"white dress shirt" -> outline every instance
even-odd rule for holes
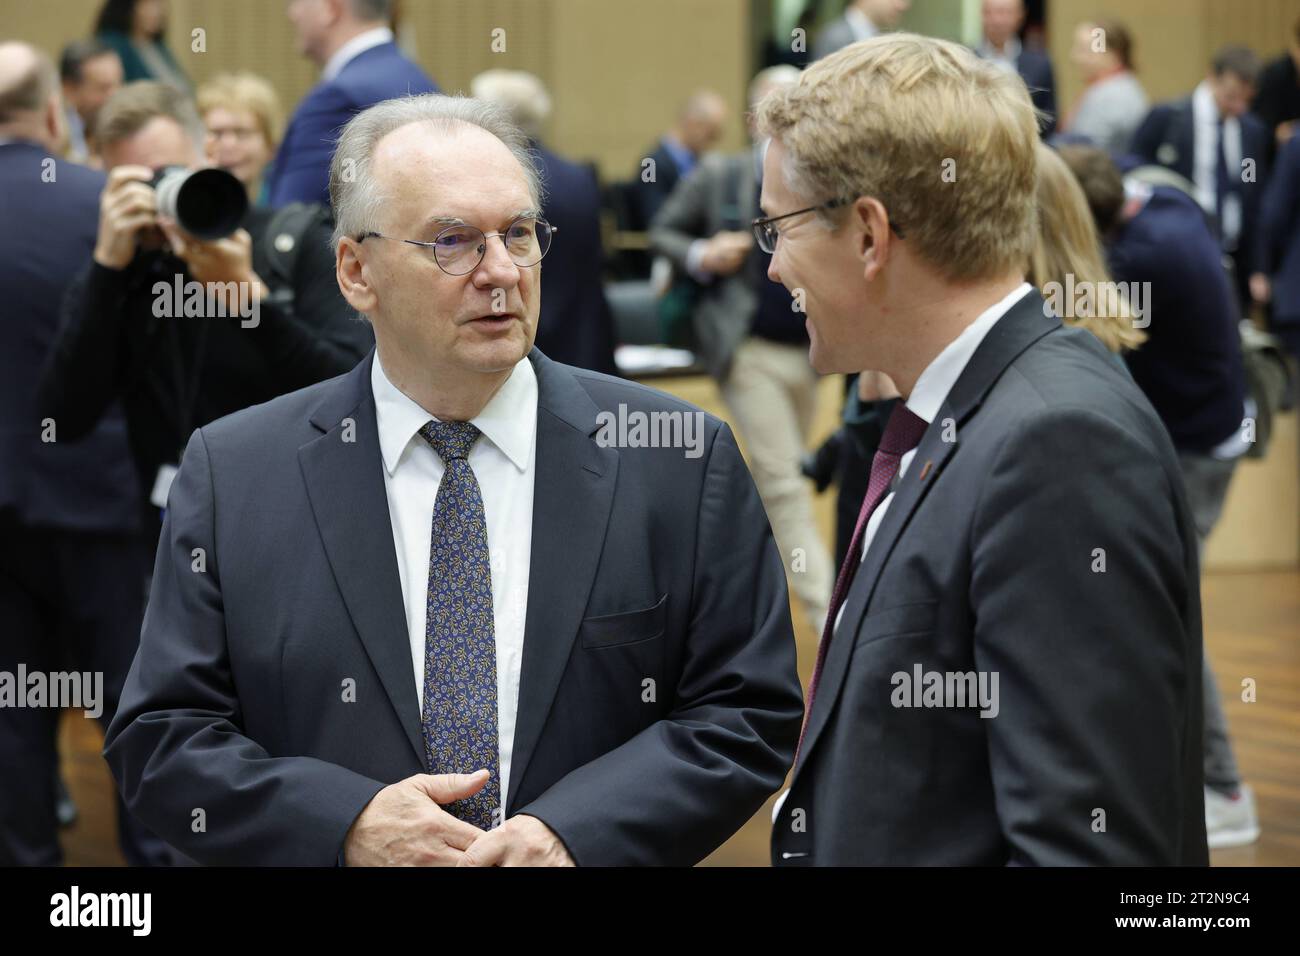
[[[933,422],[945,400],[980,344],[999,319],[1034,288],[1025,281],[1004,298],[983,312],[955,339],[936,356],[920,375],[906,402],[907,408],[929,424]],[[891,488],[870,516],[864,535],[859,561],[863,561],[892,500],[893,492]],[[917,453],[915,448],[902,456],[897,477],[902,478]],[[774,825],[789,792],[788,788],[778,799],[774,807],[772,818]],[[832,635],[837,631],[848,600],[838,610]]]
[[[1213,215],[1218,213],[1216,168],[1218,153],[1218,122],[1220,113],[1208,81],[1202,81],[1192,94],[1192,105],[1194,134],[1193,159],[1193,178],[1199,203],[1206,212]],[[1236,117],[1228,116],[1223,120],[1223,148],[1229,176],[1240,176],[1242,151],[1240,122]],[[1224,201],[1220,225],[1223,237],[1229,248],[1235,248],[1241,227],[1241,210],[1239,196],[1230,193]]]
[[[501,801],[505,807],[516,722],[530,570],[538,390],[535,371],[524,357],[473,422],[481,433],[467,459],[479,484],[485,513],[490,564],[498,692],[498,737]],[[433,510],[445,463],[417,431],[435,417],[394,386],[386,375],[376,353],[371,376],[387,498],[407,623],[418,707],[423,705],[426,614]]]
[[[329,59],[322,70],[321,81],[326,82],[332,81],[350,61],[362,53],[374,47],[393,41],[395,37],[389,27],[377,27],[357,35],[342,45]]]

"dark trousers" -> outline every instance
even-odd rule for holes
[[[0,517],[0,669],[17,679],[19,663],[28,673],[87,672],[102,674],[101,724],[106,729],[117,708],[125,679],[137,648],[142,619],[147,556],[140,536],[35,528]],[[0,706],[0,865],[59,865],[62,861],[56,818],[57,727],[62,711],[54,706],[32,707]],[[164,865],[173,861],[170,848],[127,813],[115,788],[120,849],[130,865]],[[86,707],[69,712],[83,720]]]

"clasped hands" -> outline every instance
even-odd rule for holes
[[[452,816],[442,806],[476,794],[490,779],[486,769],[470,774],[417,774],[379,790],[348,830],[344,846],[344,862],[349,866],[572,866],[576,865],[558,837],[538,818],[520,814],[487,831]]]

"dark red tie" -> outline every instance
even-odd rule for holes
[[[886,496],[904,455],[917,447],[929,423],[915,414],[900,400],[894,407],[873,460],[867,491],[855,527],[854,533],[835,584],[809,688],[803,726],[796,755],[796,764],[810,717],[817,688],[838,612],[844,601],[857,569],[861,563],[861,550],[866,527],[873,512]]]

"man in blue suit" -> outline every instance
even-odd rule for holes
[[[1258,57],[1246,47],[1223,47],[1214,57],[1210,74],[1188,97],[1153,107],[1134,135],[1131,151],[1145,162],[1164,166],[1194,183],[1200,206],[1216,219],[1218,236],[1224,251],[1233,259],[1237,291],[1243,307],[1249,300],[1248,277],[1258,271],[1258,219],[1265,180],[1271,134],[1263,122],[1248,112],[1260,69]]]
[[[471,83],[472,96],[502,105],[529,139],[531,150],[540,170],[543,197],[543,216],[563,238],[547,253],[545,272],[547,294],[541,304],[535,345],[553,361],[615,375],[613,318],[603,287],[604,254],[600,229],[600,189],[592,166],[570,161],[541,145],[542,130],[550,116],[551,100],[545,87],[535,75],[522,71],[495,69],[478,74]]]
[[[1257,297],[1272,300],[1271,331],[1283,339],[1290,353],[1300,358],[1300,136],[1293,136],[1281,150],[1264,200],[1261,221],[1260,266],[1261,274],[1251,278],[1254,286],[1262,283]]]
[[[56,419],[42,419],[37,407],[37,379],[57,330],[63,289],[92,254],[104,175],[56,157],[64,129],[57,74],[49,59],[24,43],[0,43],[0,220],[7,226],[0,234],[0,413],[0,674],[27,673],[25,693],[33,676],[85,672],[103,674],[100,688],[82,686],[81,710],[109,724],[138,643],[147,555],[139,539],[135,481],[121,410],[114,407],[79,441],[66,440]],[[55,814],[56,734],[63,701],[50,699],[35,707],[29,697],[26,706],[0,706],[0,762],[6,781],[0,788],[0,865],[58,865],[62,860]],[[170,851],[126,813],[119,801],[119,831],[122,853],[132,865],[170,863]]]
[[[275,208],[296,201],[328,204],[328,165],[338,132],[353,115],[373,104],[393,97],[438,91],[435,83],[421,68],[401,53],[387,24],[392,4],[391,0],[291,0],[287,13],[297,32],[300,51],[322,67],[321,79],[296,108],[274,161],[269,180],[269,204]]]
[[[1023,0],[983,0],[982,7],[983,38],[975,52],[982,58],[999,64],[1019,74],[1026,84],[1034,107],[1045,114],[1039,122],[1041,132],[1045,137],[1055,130],[1057,113],[1053,70],[1050,59],[1044,52],[1022,46],[1018,35],[1025,21],[1025,10]]]

